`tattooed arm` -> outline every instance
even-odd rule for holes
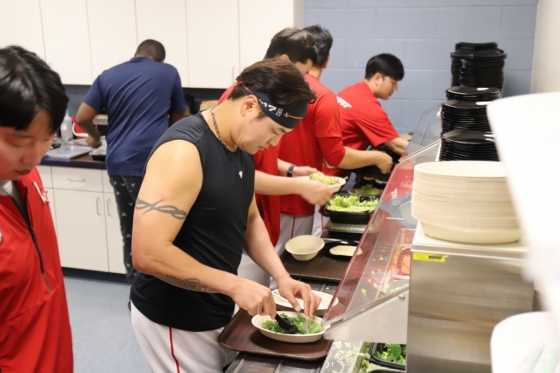
[[[161,145],[152,155],[146,166],[146,171],[138,197],[135,211],[132,238],[132,255],[134,266],[138,271],[155,276],[164,281],[176,286],[193,291],[210,292],[218,292],[229,296],[242,308],[247,309],[252,316],[258,312],[265,312],[274,316],[275,307],[270,289],[247,279],[240,278],[230,273],[206,266],[176,247],[173,243],[200,191],[203,177],[199,154],[195,146],[187,141],[175,140]],[[214,231],[216,227],[209,226],[209,230]]]
[[[156,277],[170,284],[184,289],[193,291],[213,293],[217,293],[217,291],[206,286],[201,284],[199,280],[194,278],[190,278],[183,280],[177,278],[169,275],[156,275]]]

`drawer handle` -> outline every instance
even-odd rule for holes
[[[108,198],[106,202],[107,208],[107,212],[108,216],[112,216],[110,210],[111,212],[110,207],[110,199]]]
[[[100,205],[100,199],[98,196],[96,199],[96,203],[97,215],[101,215],[100,212],[99,203]]]
[[[85,179],[83,178],[77,178],[69,177],[68,180],[71,181],[81,182],[85,182]]]

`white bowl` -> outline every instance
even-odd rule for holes
[[[295,259],[299,261],[308,261],[314,258],[318,253],[324,246],[324,242],[322,238],[316,236],[310,235],[302,235],[293,238],[286,242],[285,247],[286,251],[292,254]]]
[[[415,166],[414,171],[415,173],[428,174],[432,177],[443,178],[485,178],[506,178],[506,170],[504,165],[502,162],[480,161],[453,161],[451,162],[429,162],[420,164]]]
[[[423,225],[427,235],[444,240],[475,244],[496,244],[513,242],[520,239],[520,232],[515,210],[510,196],[506,180],[506,171],[504,165],[499,162],[473,161],[455,161],[451,162],[436,162],[419,164],[414,169],[414,179],[411,203],[411,215]]]
[[[334,296],[323,292],[313,290],[313,294],[314,293],[322,299],[318,307],[314,313],[314,315],[319,316],[323,316],[328,308]],[[279,290],[275,288],[272,292],[274,300],[277,306],[283,307],[285,309],[293,309],[292,305],[284,298],[279,294]],[[295,300],[297,300],[302,310],[304,305],[303,300],[298,298]],[[338,298],[334,301],[333,305],[338,304]]]
[[[339,177],[334,177],[337,179],[337,183],[333,184],[330,185],[332,193],[334,193],[338,192],[341,188],[346,182],[347,181],[343,178]],[[301,178],[305,178],[309,179],[309,176],[298,176]]]
[[[473,244],[504,244],[518,241],[521,237],[521,233],[519,229],[501,229],[469,228],[463,228],[441,224],[437,224],[420,221],[421,224],[426,234],[431,237],[438,239],[455,242]]]
[[[341,188],[346,182],[346,180],[340,177],[336,177],[337,181],[337,183],[331,185],[331,191],[334,193],[338,192]]]
[[[266,321],[271,319],[269,315],[262,316],[260,315],[255,315],[252,319],[252,324],[265,336],[272,339],[283,342],[294,343],[309,343],[317,341],[322,338],[325,331],[323,330],[322,332],[313,334],[287,334],[274,332],[266,329],[262,327],[262,323]],[[297,312],[285,311],[279,312],[291,317],[295,317],[299,314]],[[314,315],[314,320],[320,324],[322,319]]]

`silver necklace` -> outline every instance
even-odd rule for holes
[[[213,105],[210,109],[210,111],[213,121],[214,128],[215,128],[218,140],[227,148],[229,148],[228,147],[224,141],[219,130],[215,116],[214,109],[216,106],[217,105]]]

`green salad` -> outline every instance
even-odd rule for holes
[[[332,211],[355,212],[372,212],[376,208],[378,203],[378,199],[365,199],[362,201],[360,201],[360,196],[356,195],[345,196],[341,195],[336,195],[329,203],[326,209]]]
[[[386,361],[391,362],[402,364],[406,364],[406,346],[402,346],[399,344],[384,344],[383,348],[381,352],[377,350],[374,355],[379,359]]]
[[[313,334],[322,332],[325,329],[318,324],[314,319],[309,319],[299,314],[297,317],[290,317],[285,314],[281,313],[280,315],[284,318],[292,322],[296,326],[298,330],[296,334]],[[268,330],[279,333],[286,333],[279,325],[276,320],[268,320],[262,323],[262,327]]]
[[[309,174],[309,179],[314,180],[320,181],[326,184],[330,185],[337,184],[339,180],[335,177],[324,175],[316,172],[314,173]]]
[[[356,194],[361,194],[378,195],[380,194],[382,190],[378,188],[374,187],[370,184],[365,184],[367,185],[364,185],[359,188],[353,189],[352,192]]]

